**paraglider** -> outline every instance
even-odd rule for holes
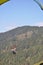
[[[33,0],[40,6],[41,10],[43,10],[43,5],[37,0]]]
[[[14,46],[11,46],[11,50],[13,54],[16,54],[16,45],[12,45]]]
[[[9,1],[10,0],[0,0],[0,5],[1,5]]]

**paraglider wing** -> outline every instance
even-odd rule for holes
[[[11,50],[13,54],[16,54],[16,45],[12,45],[14,46],[11,46]]]
[[[34,0],[40,7],[43,11],[43,6],[42,5],[38,0]]]
[[[1,5],[9,1],[10,0],[0,0],[0,5]]]

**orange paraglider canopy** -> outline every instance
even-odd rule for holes
[[[12,45],[14,46],[11,46],[11,50],[12,49],[16,48],[16,45]]]

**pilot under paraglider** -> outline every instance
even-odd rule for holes
[[[13,45],[11,48],[12,53],[15,54],[16,54],[16,45]]]

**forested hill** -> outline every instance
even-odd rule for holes
[[[43,27],[31,26],[21,26],[23,27],[19,27],[3,33],[0,33],[0,65],[34,65],[35,63],[43,61]],[[13,54],[11,50],[11,46],[14,46],[12,45],[16,45],[16,54]]]

